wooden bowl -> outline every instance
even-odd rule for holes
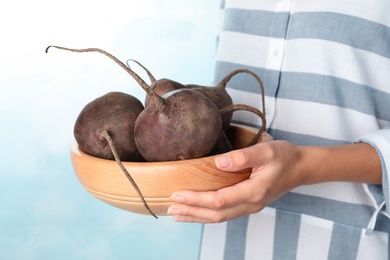
[[[123,162],[124,166],[130,174],[137,184],[150,208],[155,214],[161,216],[166,215],[168,207],[173,203],[170,199],[171,194],[179,190],[210,191],[214,191],[229,186],[233,185],[246,179],[250,176],[250,169],[235,173],[225,172],[216,168],[214,162],[215,156],[210,156],[197,159],[165,162]],[[77,143],[71,149],[71,158],[74,170],[80,182],[87,191],[97,198],[113,206],[132,212],[142,214],[149,214],[135,190],[116,162],[112,160],[102,159],[88,155],[78,149]],[[238,125],[232,125],[228,135],[235,149],[245,147],[246,145],[258,131],[258,129],[246,126]],[[272,140],[272,136],[263,132],[260,142],[264,142]]]

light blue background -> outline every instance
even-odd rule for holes
[[[0,259],[171,259],[197,259],[201,227],[197,224],[182,224],[173,222],[170,217],[161,217],[157,220],[149,216],[133,214],[110,206],[94,198],[83,189],[73,172],[69,155],[69,147],[74,143],[73,124],[82,107],[91,100],[110,91],[123,91],[144,99],[143,90],[118,66],[110,60],[96,53],[78,54],[51,49],[47,55],[44,48],[52,44],[75,48],[98,47],[110,52],[123,61],[134,57],[150,68],[157,78],[167,77],[184,83],[211,84],[214,68],[215,34],[217,27],[218,1],[200,0],[176,0],[78,1],[18,0],[0,4],[0,94]]]

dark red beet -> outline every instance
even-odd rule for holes
[[[179,89],[182,89],[187,88],[184,85],[178,82],[168,79],[162,78],[164,79],[160,79],[153,82],[150,87],[154,90],[156,94],[162,96],[171,91]],[[149,105],[152,102],[151,99],[149,95],[146,95],[145,102],[145,107]]]
[[[234,149],[224,130],[221,130],[220,134],[215,144],[212,149],[208,154],[208,156],[210,156],[228,152]]]
[[[113,140],[115,146],[119,156],[122,161],[144,161],[136,146],[134,139],[134,128],[135,120],[144,108],[142,103],[133,96],[119,92],[111,92],[94,100],[86,105],[79,114],[74,127],[74,135],[80,149],[86,153],[96,157],[113,160],[114,158],[111,149],[106,140],[101,140],[100,136],[101,130],[107,130]]]
[[[184,85],[188,88],[192,89],[201,93],[211,100],[217,107],[219,109],[221,109],[225,107],[233,104],[232,98],[230,96],[227,92],[226,89],[225,85],[217,84],[219,85],[209,87],[205,86],[201,86],[192,84],[187,84],[189,85]],[[231,123],[232,114],[223,117],[223,129],[226,131],[229,127]]]
[[[143,105],[139,100],[132,96],[127,94],[116,92],[111,92],[91,102],[84,107],[76,121],[74,129],[75,138],[81,150],[93,156],[108,159],[114,159],[137,192],[145,207],[153,217],[158,218],[149,207],[138,186],[122,163],[123,160],[136,161],[144,160],[139,153],[134,142],[134,126],[135,120],[143,109]],[[46,54],[51,47],[71,51],[78,52],[101,51],[98,49],[90,49],[82,50],[72,49],[56,46],[50,46],[46,48]],[[114,59],[116,58],[106,52],[106,55]]]
[[[170,161],[174,160],[198,158],[204,156],[210,152],[217,140],[218,134],[221,130],[222,124],[221,116],[215,104],[198,92],[187,89],[181,89],[169,92],[162,97],[162,104],[157,102],[153,102],[146,107],[136,120],[135,129],[135,141],[140,152],[147,161]]]

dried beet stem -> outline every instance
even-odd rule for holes
[[[48,53],[49,48],[55,48],[68,51],[75,52],[83,53],[86,52],[97,52],[103,54],[111,59],[116,63],[119,65],[135,79],[138,83],[153,100],[155,102],[161,106],[165,106],[164,101],[160,96],[156,94],[152,88],[137,74],[128,67],[122,62],[114,56],[111,54],[105,51],[98,48],[94,48],[76,49],[63,47],[52,45],[51,45],[46,48],[45,52]]]
[[[135,63],[141,67],[143,69],[144,69],[148,76],[152,84],[153,83],[157,80],[155,78],[149,70],[142,64],[138,61],[134,59],[128,59],[126,62],[127,65],[130,69],[129,61],[131,61]]]
[[[108,143],[111,149],[114,156],[115,160],[130,182],[138,194],[143,203],[145,207],[150,213],[153,217],[154,216],[157,220],[158,218],[152,211],[148,205],[139,188],[134,180],[126,169],[121,162],[110,135],[107,130],[102,130],[99,136],[102,140],[106,140]]]
[[[247,69],[238,69],[231,72],[222,79],[218,84],[218,85],[226,87],[227,83],[229,82],[231,78],[237,74],[242,73],[247,73],[253,76],[259,84],[261,92],[262,100],[262,110],[264,114],[265,112],[265,93],[263,83],[260,77],[252,71]]]
[[[262,122],[262,125],[258,132],[248,144],[247,146],[250,146],[256,144],[261,136],[261,134],[265,131],[266,127],[266,119],[263,113],[259,110],[258,109],[248,105],[242,104],[234,104],[229,106],[228,106],[220,110],[222,117],[232,112],[240,110],[245,110],[253,113],[257,115],[261,118]]]

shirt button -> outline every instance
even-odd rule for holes
[[[278,56],[279,52],[278,49],[274,49],[273,54],[273,56],[276,56],[274,57]]]

